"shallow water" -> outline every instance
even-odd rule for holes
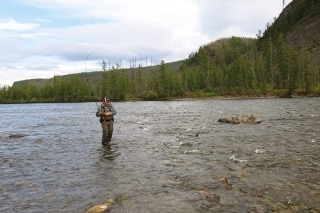
[[[320,212],[320,98],[295,98],[291,99],[210,100],[201,100],[158,102],[115,102],[116,112],[113,138],[109,146],[101,146],[101,127],[95,115],[96,103],[0,105],[1,120],[0,129],[0,212],[84,212],[92,206],[104,202],[110,198],[116,201],[109,212],[286,212]],[[262,118],[262,124],[220,124],[217,120],[222,117],[234,116],[240,114],[255,114]],[[22,134],[17,138],[10,138],[16,134]]]

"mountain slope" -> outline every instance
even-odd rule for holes
[[[266,43],[268,39],[276,40],[281,32],[282,33],[286,44],[291,45],[300,51],[305,48],[315,57],[320,57],[320,0],[294,0],[285,7],[279,16],[272,25],[267,24],[269,26],[264,33],[260,41]]]

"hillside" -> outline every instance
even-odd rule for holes
[[[287,34],[285,38],[286,43],[294,46],[298,48],[299,50],[304,48],[305,47],[311,52],[313,56],[318,57],[320,56],[320,15],[316,15],[318,16],[310,17],[311,18],[305,20],[301,23],[298,25]]]
[[[261,38],[261,42],[267,42],[268,39],[276,40],[280,33],[282,33],[286,44],[291,45],[301,52],[305,47],[314,58],[319,58],[320,54],[320,1],[306,0],[294,0],[285,7],[277,19],[269,27],[264,33],[263,37]]]
[[[76,73],[80,78],[82,81],[87,82],[87,78],[88,76],[89,84],[94,87],[101,85],[102,81],[102,75],[103,71],[92,71],[94,72],[89,72],[85,73],[85,72],[80,73]],[[35,85],[39,89],[48,84],[53,85],[53,76],[52,78],[46,79],[29,79],[25,80],[17,81],[13,83],[13,86],[16,86],[30,84]],[[147,73],[151,73],[158,70],[160,65],[153,65],[155,66],[141,67],[142,74],[147,75]],[[172,70],[178,70],[181,65],[183,61],[182,59],[181,61],[177,61],[168,63],[168,68]],[[73,74],[70,74],[61,76],[60,75],[61,79],[68,79],[71,75],[75,75]],[[128,72],[135,70],[131,68],[127,69],[123,69]]]

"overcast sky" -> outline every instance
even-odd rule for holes
[[[55,75],[61,75],[84,72],[100,71],[103,59],[107,62],[107,68],[118,63],[124,68],[129,67],[131,59],[135,59],[137,64],[144,66],[157,65],[163,60],[167,63],[187,58],[190,53],[197,51],[200,46],[219,39],[232,36],[255,37],[259,30],[264,31],[267,23],[271,23],[274,17],[278,17],[283,8],[283,0],[116,0],[10,0],[1,0],[0,15],[0,86],[12,86],[14,81],[37,78],[51,78]],[[292,1],[287,0],[285,6]]]

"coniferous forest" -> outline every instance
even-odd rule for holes
[[[315,3],[310,0],[306,0],[299,4],[293,1],[290,10],[282,13],[272,24],[267,24],[264,32],[259,31],[256,38],[233,37],[220,39],[214,42],[202,46],[196,51],[190,54],[187,59],[178,62],[179,66],[174,66],[163,61],[159,65],[151,67],[139,67],[123,69],[119,66],[113,66],[110,70],[106,70],[106,63],[102,61],[102,71],[94,72],[98,80],[92,81],[86,73],[75,74],[66,76],[54,76],[52,81],[40,86],[36,84],[24,83],[11,86],[5,86],[0,89],[0,103],[74,102],[100,101],[102,96],[107,95],[113,100],[168,100],[178,98],[212,98],[220,96],[262,97],[267,96],[290,97],[294,95],[315,96],[320,96],[320,55],[313,51],[320,46],[320,35],[315,35],[313,39],[306,41],[303,46],[286,39],[292,30],[307,21],[320,20],[320,2]]]

